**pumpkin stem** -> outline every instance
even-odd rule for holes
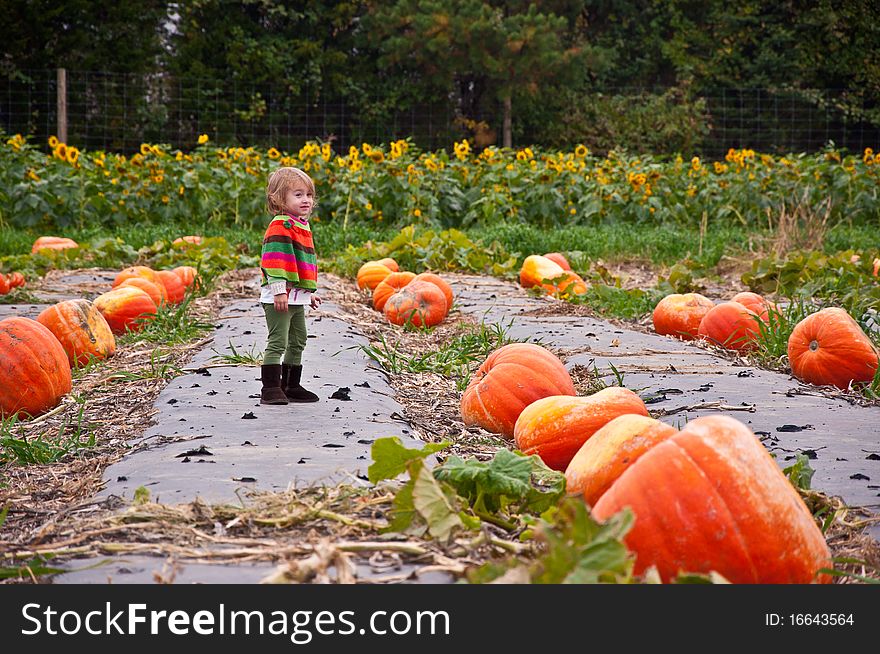
[[[809,347],[810,350],[815,352],[819,349],[819,345],[818,341],[814,339],[810,342]]]

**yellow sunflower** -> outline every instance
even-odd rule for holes
[[[199,145],[203,145],[208,142],[209,138],[207,134],[200,134],[198,138],[198,143]]]
[[[49,146],[53,149],[54,149],[58,146],[59,142],[58,138],[53,135],[49,137],[48,142]]]
[[[270,159],[275,160],[281,158],[281,154],[276,148],[272,147],[267,151],[267,155]]]
[[[140,146],[140,154],[144,156],[146,156],[152,152],[152,149],[150,145],[146,143],[142,143]]]
[[[71,146],[72,147],[68,147],[66,155],[66,160],[71,164],[76,164],[80,154],[79,150],[75,147]]]

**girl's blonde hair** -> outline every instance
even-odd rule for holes
[[[294,167],[279,167],[269,177],[266,193],[267,201],[267,212],[273,216],[283,212],[285,195],[288,190],[304,187],[307,191],[312,193],[314,199],[312,209],[317,205],[317,200],[314,183],[311,177],[301,169]]]

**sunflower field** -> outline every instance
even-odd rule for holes
[[[0,168],[0,226],[55,228],[153,223],[216,223],[251,226],[265,221],[265,182],[270,171],[277,166],[300,166],[316,179],[318,194],[318,220],[391,226],[418,223],[447,229],[520,222],[545,228],[608,223],[657,223],[696,226],[707,220],[761,227],[771,214],[794,201],[824,215],[831,224],[843,221],[863,223],[880,217],[880,155],[869,148],[857,155],[842,153],[830,146],[819,153],[777,156],[732,148],[721,162],[679,156],[667,158],[617,151],[598,157],[581,144],[566,152],[488,147],[477,154],[468,141],[456,142],[452,151],[423,152],[407,140],[350,148],[348,152],[335,152],[329,143],[308,142],[297,152],[214,146],[206,134],[190,153],[161,144],[143,144],[133,156],[101,151],[86,152],[50,137],[47,149],[16,135],[3,137]]]

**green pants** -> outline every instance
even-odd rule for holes
[[[268,329],[268,340],[263,359],[265,365],[276,365],[282,362],[291,365],[301,365],[302,354],[307,342],[307,336],[304,306],[300,305],[289,305],[287,312],[280,312],[275,309],[274,304],[262,303],[266,317]]]

